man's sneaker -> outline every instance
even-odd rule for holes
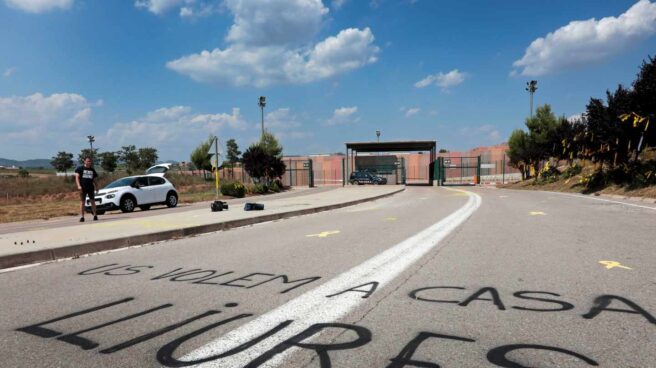
[[[79,221],[80,222],[84,222],[85,221],[84,217],[81,217]]]
[[[94,215],[93,220],[95,221],[99,220],[98,219],[97,215]]]

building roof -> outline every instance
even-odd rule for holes
[[[345,143],[347,150],[349,149],[360,152],[397,152],[420,151],[430,151],[436,149],[436,141],[390,141],[388,142],[357,142]]]

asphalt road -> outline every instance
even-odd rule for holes
[[[517,367],[656,367],[656,206],[628,204],[550,193],[471,188],[472,194],[443,188],[408,187],[406,191],[388,198],[343,209],[135,248],[0,273],[0,365],[10,367],[121,367],[186,366],[198,363],[219,367],[262,366],[299,367]]]

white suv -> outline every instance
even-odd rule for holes
[[[98,191],[95,197],[97,213],[102,214],[106,211],[119,209],[123,212],[132,212],[137,206],[142,210],[149,210],[151,205],[160,204],[164,204],[169,207],[173,207],[177,206],[178,200],[178,195],[176,190],[172,183],[162,176],[154,175],[142,175],[122,178],[115,181],[109,184],[104,188]],[[87,211],[91,210],[90,203],[87,198],[85,207]]]

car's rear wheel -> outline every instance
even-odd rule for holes
[[[120,208],[122,212],[126,213],[133,212],[136,206],[136,201],[133,197],[129,196],[126,196],[121,199],[120,204]]]
[[[170,192],[167,194],[166,203],[167,207],[172,208],[172,207],[176,207],[178,202],[178,197],[176,193],[174,192]]]
[[[143,211],[146,211],[150,209],[152,207],[149,205],[142,205],[138,207]]]

